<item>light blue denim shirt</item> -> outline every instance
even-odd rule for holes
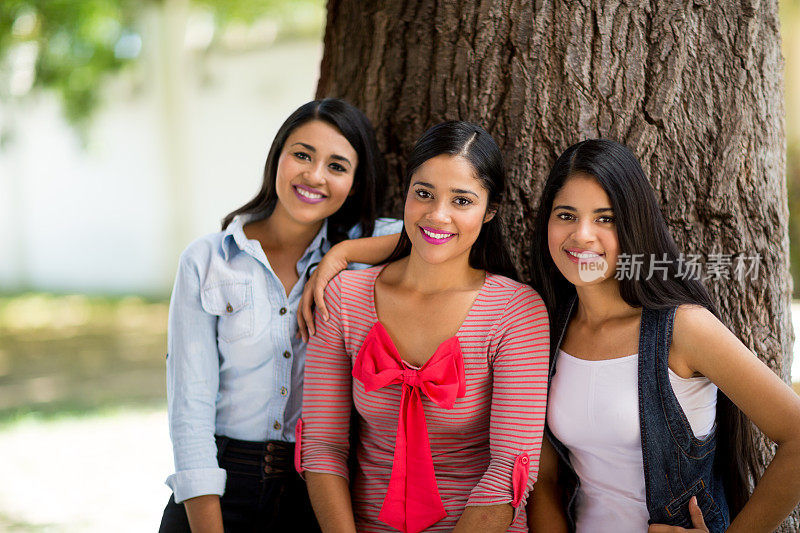
[[[242,227],[253,217],[237,216],[225,231],[203,237],[190,244],[181,256],[170,303],[168,332],[167,381],[168,415],[176,471],[165,482],[173,490],[176,503],[202,494],[224,494],[227,473],[217,465],[215,434],[248,441],[280,440],[293,442],[295,426],[300,415],[306,345],[297,336],[296,313],[308,271],[330,248],[326,221],[297,264],[299,279],[288,296],[258,241],[247,239]],[[377,219],[373,237],[401,232],[402,220]],[[348,231],[348,238],[361,237],[360,225]],[[350,264],[351,268],[362,268],[369,265]]]

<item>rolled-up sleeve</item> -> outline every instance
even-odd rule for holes
[[[199,272],[187,250],[181,257],[170,303],[168,330],[167,380],[168,417],[176,472],[167,478],[166,483],[173,491],[176,503],[201,495],[213,494],[222,495],[225,489],[226,472],[218,466],[215,438],[216,397],[219,384],[219,358],[216,333],[217,317],[203,310],[201,303]]]
[[[482,478],[470,493],[467,506],[510,504],[515,508],[515,519],[526,504],[527,496],[537,477],[540,451],[545,419],[549,349],[549,323],[546,309],[539,295],[531,287],[524,286],[517,290],[509,302],[491,341],[490,350],[493,380],[490,419],[490,463]]]
[[[309,341],[306,358],[301,434],[297,437],[301,448],[298,470],[334,474],[349,479],[349,473],[347,465],[349,450],[349,432],[352,398],[351,360],[346,351],[342,332],[340,298],[341,290],[340,279],[337,275],[325,290],[325,302],[329,312],[329,319],[325,322],[316,314],[316,333]]]

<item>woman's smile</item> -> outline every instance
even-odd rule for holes
[[[420,226],[420,231],[424,239],[428,242],[436,245],[443,244],[451,240],[457,234],[434,229],[436,228],[424,227]]]
[[[293,189],[296,195],[301,201],[312,204],[319,203],[325,200],[328,197],[319,190],[300,184],[293,185]]]
[[[574,248],[566,249],[565,248],[565,252],[569,260],[575,263],[582,263],[596,261],[600,260],[604,255],[604,254],[597,252],[578,249]]]

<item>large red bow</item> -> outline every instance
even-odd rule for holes
[[[380,322],[376,322],[368,334],[358,354],[351,374],[364,385],[367,393],[397,382],[403,383],[393,466],[389,485],[379,517],[381,521],[406,533],[418,533],[446,516],[437,485],[433,465],[421,392],[442,408],[451,409],[457,399],[465,396],[465,380],[463,358],[457,337],[453,337],[442,343],[428,361],[418,371],[404,364],[387,332]]]

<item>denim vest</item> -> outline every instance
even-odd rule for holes
[[[676,308],[657,310],[643,308],[640,326],[638,368],[639,413],[647,508],[651,524],[657,523],[688,528],[692,527],[688,507],[691,496],[695,496],[710,533],[723,532],[729,524],[729,513],[721,478],[714,466],[716,443],[716,424],[709,435],[702,440],[696,438],[671,386],[668,373],[668,357]],[[575,503],[579,481],[570,464],[568,450],[546,426],[545,432],[561,459],[560,481],[567,489],[567,512],[572,532],[575,527]],[[554,375],[557,357],[567,326],[577,302],[576,298],[557,313],[554,326],[549,379]]]

